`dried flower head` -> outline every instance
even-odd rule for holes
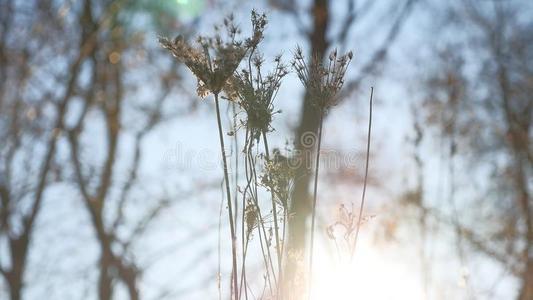
[[[257,13],[254,9],[251,13],[252,31],[252,37],[246,40],[246,47],[247,47],[251,49],[255,49],[262,40],[263,38],[263,33],[266,26],[268,22],[267,21],[266,14],[261,14]]]
[[[337,103],[338,98],[338,94],[344,83],[344,77],[348,66],[353,56],[351,51],[344,55],[338,56],[336,49],[331,52],[328,58],[328,66],[324,65],[317,56],[313,57],[310,63],[307,62],[301,48],[297,47],[294,54],[294,58],[292,64],[300,80],[308,91],[314,105],[321,110],[326,110]]]
[[[258,225],[259,223],[259,218],[257,209],[250,199],[247,200],[247,205],[245,209],[244,215],[246,226],[246,234],[248,238],[250,238],[253,231]]]
[[[281,85],[282,78],[288,73],[286,66],[281,61],[281,56],[277,56],[274,61],[275,65],[275,69],[265,76],[261,70],[265,59],[259,54],[254,54],[250,59],[248,69],[244,69],[236,73],[229,82],[226,90],[229,97],[237,101],[247,115],[246,126],[250,131],[253,138],[258,139],[261,134],[270,131],[272,118],[275,113],[273,102]]]
[[[198,79],[198,87],[197,91],[200,96],[204,97],[210,92],[217,95],[222,90],[228,79],[236,70],[249,49],[255,47],[262,39],[264,29],[266,25],[266,17],[253,11],[252,16],[253,36],[243,41],[237,40],[237,35],[241,33],[239,27],[235,25],[233,15],[224,19],[223,26],[225,33],[221,34],[219,26],[215,26],[216,34],[212,37],[207,37],[199,36],[196,40],[196,46],[190,45],[182,36],[178,35],[173,41],[163,37],[158,39],[162,47],[170,51],[174,57],[185,64]]]
[[[273,158],[265,162],[265,166],[264,173],[261,178],[261,183],[269,190],[273,191],[277,201],[284,209],[288,208],[289,200],[291,193],[295,175],[295,173],[289,158],[280,153],[279,149],[273,149]]]
[[[340,204],[337,213],[337,217],[335,222],[326,228],[326,233],[329,238],[338,242],[344,242],[344,249],[350,250],[353,246],[355,242],[354,241],[358,224],[358,220],[359,216],[357,211],[355,211],[353,203],[348,207],[344,204]],[[367,215],[362,217],[362,224],[364,224],[371,220],[376,215]]]

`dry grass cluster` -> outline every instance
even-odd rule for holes
[[[239,39],[241,31],[235,24],[232,17],[227,17],[221,27],[216,26],[214,37],[198,37],[192,45],[181,36],[174,39],[160,38],[161,46],[170,51],[173,56],[186,65],[198,80],[198,96],[204,97],[211,93],[214,98],[224,174],[225,190],[232,245],[231,299],[247,299],[253,295],[257,298],[258,292],[251,289],[247,272],[247,259],[252,242],[259,244],[252,249],[260,249],[263,262],[264,284],[259,298],[285,299],[294,298],[295,290],[289,291],[283,277],[285,255],[294,255],[285,250],[285,236],[291,201],[293,183],[298,174],[290,162],[291,158],[283,156],[279,149],[269,150],[269,136],[274,130],[272,123],[274,115],[282,111],[275,108],[274,102],[283,80],[290,73],[280,54],[273,59],[273,71],[264,71],[265,59],[259,49],[267,23],[266,15],[251,11],[252,34],[249,38]],[[290,65],[312,98],[314,106],[320,116],[320,129],[312,147],[316,153],[312,230],[315,223],[320,147],[323,115],[335,104],[344,81],[344,77],[353,54],[338,55],[336,49],[329,55],[327,66],[314,57],[308,61],[301,48],[297,47]],[[244,143],[239,151],[234,153],[236,161],[244,161],[244,178],[242,182],[230,179],[228,161],[225,150],[219,102],[220,97],[228,100],[241,111],[233,116],[235,127],[229,136],[236,140],[244,134]],[[299,286],[297,299],[310,292],[301,281],[291,286]],[[313,234],[312,234],[309,270],[312,270]],[[232,198],[232,191],[238,194]],[[300,255],[302,263],[305,255]],[[312,271],[306,277],[310,279]],[[224,34],[219,33],[223,28]]]

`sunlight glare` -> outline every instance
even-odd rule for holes
[[[423,300],[422,288],[415,271],[407,266],[405,261],[401,262],[393,260],[378,249],[372,247],[368,242],[361,240],[352,263],[341,263],[331,258],[331,254],[322,249],[317,249],[317,261],[313,279],[312,300],[330,299],[341,300],[347,299],[378,300],[400,300],[404,299],[415,300]]]

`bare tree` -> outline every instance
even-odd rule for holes
[[[46,191],[56,183],[71,184],[78,193],[88,212],[100,251],[98,289],[93,289],[100,299],[112,299],[117,281],[124,285],[131,299],[140,299],[139,279],[144,266],[138,266],[133,249],[154,220],[169,204],[169,196],[158,190],[142,189],[142,175],[140,167],[143,157],[143,139],[159,124],[178,112],[173,109],[162,111],[168,92],[176,87],[177,69],[160,56],[157,45],[149,46],[144,42],[143,32],[132,26],[131,17],[138,13],[132,1],[109,1],[87,0],[76,3],[65,1],[22,2],[8,0],[0,3],[0,136],[2,143],[0,155],[0,275],[6,284],[11,300],[23,299],[30,252],[33,241],[38,217],[46,200]],[[143,68],[145,75],[154,78],[149,82],[158,92],[137,96],[139,78],[134,76],[137,68]],[[139,198],[151,199],[142,204],[143,213],[134,218],[130,217],[131,206],[140,202]],[[105,147],[105,157],[100,161],[90,154],[94,147]],[[98,141],[92,133],[100,124],[104,130],[103,140]],[[160,17],[165,15],[157,8],[141,13]],[[119,151],[127,145],[126,137],[132,137],[132,151]],[[184,100],[183,107],[188,112],[190,102]]]
[[[468,264],[467,251],[473,255],[481,255],[498,263],[520,282],[518,300],[533,298],[532,264],[533,234],[531,188],[532,169],[531,128],[533,105],[531,97],[533,93],[531,61],[533,53],[530,31],[532,24],[524,15],[531,13],[531,7],[514,2],[489,1],[480,5],[471,1],[459,1],[445,6],[449,32],[455,33],[455,38],[432,57],[436,63],[421,88],[425,99],[420,106],[426,117],[424,124],[430,130],[436,129],[436,133],[442,140],[430,139],[445,146],[449,167],[450,201],[441,203],[424,195],[416,202],[411,202],[438,222],[455,231],[458,258],[463,266]],[[489,183],[468,192],[474,193],[475,209],[467,205],[464,196],[465,188],[458,189],[456,183],[460,179],[474,182],[478,180]],[[466,164],[466,168],[460,167],[459,160]],[[445,213],[446,209],[451,209],[451,215]]]
[[[65,119],[68,106],[75,93],[75,84],[79,77],[82,63],[95,48],[91,32],[81,31],[73,38],[78,40],[77,53],[73,55],[67,66],[68,76],[62,76],[48,63],[47,58],[37,54],[36,49],[61,53],[65,52],[65,44],[60,41],[53,43],[48,39],[58,34],[67,26],[55,13],[51,3],[43,2],[36,6],[15,1],[6,1],[1,4],[2,23],[0,53],[1,64],[0,109],[2,116],[1,137],[3,141],[0,172],[0,193],[1,197],[0,216],[1,220],[0,241],[6,245],[9,253],[0,257],[9,261],[0,262],[0,272],[7,284],[11,299],[21,299],[28,258],[37,218],[40,212],[46,189],[56,181],[58,170],[57,145],[65,126]],[[39,72],[50,72],[45,78],[35,70],[37,66],[42,67]],[[49,85],[59,84],[64,88],[57,92]],[[82,15],[73,22],[84,25],[85,20]],[[52,36],[40,35],[45,31]],[[33,25],[26,30],[28,23]],[[26,10],[34,11],[30,15]],[[30,39],[34,44],[26,43]]]

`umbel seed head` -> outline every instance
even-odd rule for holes
[[[298,46],[294,52],[294,57],[292,65],[300,80],[309,93],[313,104],[320,110],[323,111],[336,104],[338,99],[338,94],[344,83],[344,77],[348,66],[353,56],[351,51],[344,55],[339,56],[336,48],[328,56],[329,60],[327,66],[323,64],[320,58],[315,55],[308,63],[301,48]]]
[[[229,81],[225,89],[226,94],[240,105],[246,113],[247,118],[245,123],[252,136],[257,139],[262,134],[271,130],[271,124],[273,116],[277,112],[274,108],[273,102],[281,85],[282,78],[288,73],[286,66],[281,61],[281,56],[276,56],[274,70],[268,73],[262,72],[262,67],[264,60],[261,54],[257,53],[250,58],[249,68],[236,72]]]
[[[257,47],[263,36],[263,31],[266,25],[266,15],[260,15],[253,11],[252,14],[252,20],[253,32],[252,36],[244,41],[237,40],[237,36],[241,31],[235,24],[232,16],[225,18],[222,27],[226,29],[224,34],[219,33],[219,27],[215,27],[217,33],[212,37],[197,36],[196,41],[196,45],[190,45],[180,34],[172,40],[164,37],[159,37],[159,42],[163,48],[169,50],[172,55],[181,62],[185,64],[197,78],[198,82],[198,87],[197,91],[200,97],[204,97],[209,93],[218,94],[224,87],[227,81],[237,68],[249,49]]]

